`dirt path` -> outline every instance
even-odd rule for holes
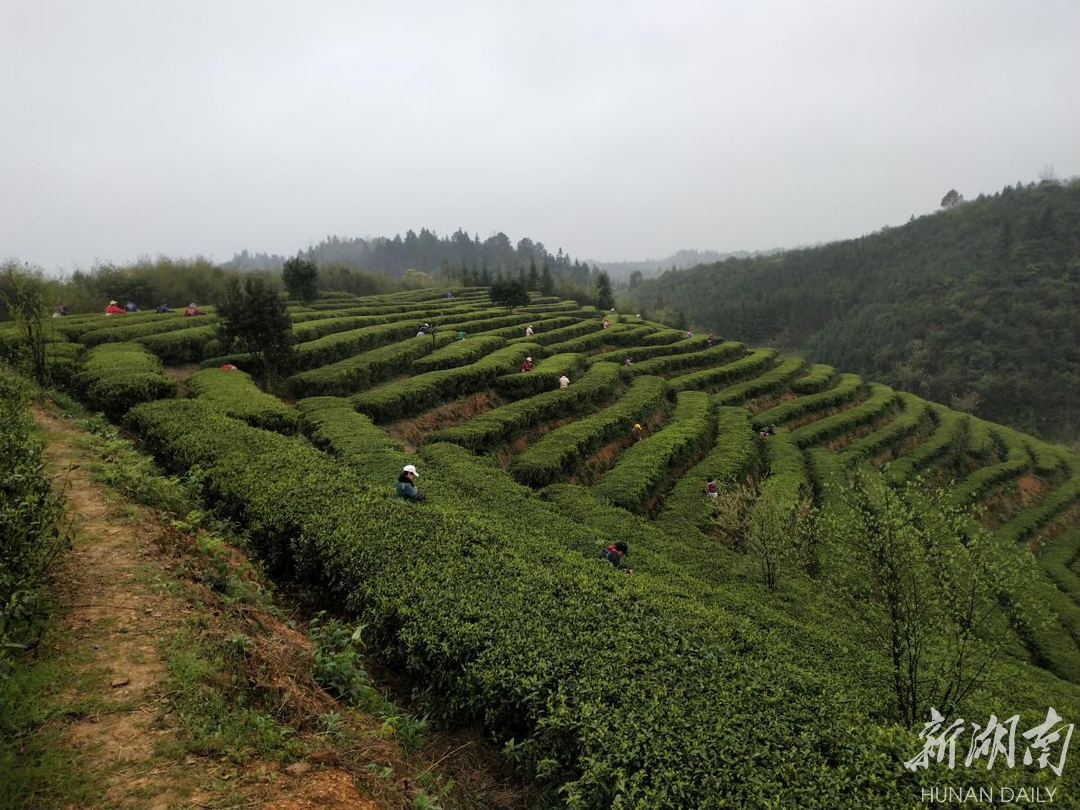
[[[165,669],[158,653],[157,640],[175,631],[174,625],[187,606],[174,597],[153,590],[146,584],[145,569],[157,559],[155,540],[162,528],[147,509],[122,509],[103,487],[93,481],[84,465],[88,461],[78,449],[78,435],[65,420],[37,411],[34,418],[50,437],[44,454],[56,478],[67,483],[68,514],[77,533],[72,551],[61,563],[56,597],[62,612],[62,638],[69,639],[76,649],[65,651],[76,659],[82,699],[90,692],[100,704],[99,712],[72,721],[61,737],[88,769],[104,776],[108,806],[159,808],[204,806],[211,798],[205,787],[220,780],[219,772],[204,762],[170,763],[154,755],[158,743],[175,737],[163,688]]]
[[[507,766],[474,730],[426,734],[421,751],[407,752],[383,717],[341,706],[312,679],[312,642],[282,619],[279,608],[265,601],[257,572],[240,552],[209,534],[179,531],[164,512],[134,503],[100,481],[102,442],[50,410],[36,409],[33,416],[46,438],[45,457],[55,481],[66,487],[67,511],[75,533],[74,547],[58,567],[53,595],[60,611],[50,655],[67,675],[54,700],[52,725],[41,733],[55,733],[83,788],[98,799],[70,801],[64,807],[148,808],[259,808],[263,810],[381,810],[444,806],[429,798],[448,790],[451,807],[520,809],[530,805],[529,791],[503,775]],[[238,581],[251,600],[228,595]],[[404,712],[389,704],[395,717]]]

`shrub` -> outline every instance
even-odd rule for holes
[[[454,340],[454,335],[447,332],[439,332],[432,336],[426,336],[409,338],[393,344],[359,354],[334,363],[296,374],[286,380],[286,387],[296,396],[345,395],[368,388],[377,383],[385,381],[410,369],[413,361]]]
[[[192,396],[221,412],[246,422],[254,426],[285,433],[294,433],[299,425],[298,413],[273,396],[259,390],[249,375],[239,370],[204,369],[191,376],[187,383]]]
[[[927,411],[927,402],[914,395],[900,391],[897,395],[903,410],[883,427],[851,442],[838,451],[843,456],[852,460],[868,459],[890,446],[895,444],[916,431],[925,418]]]
[[[509,340],[511,343],[520,342],[529,342],[546,346],[562,342],[585,335],[591,334],[600,328],[600,321],[593,317],[566,326],[548,331],[540,331],[530,337],[521,337]]]
[[[471,419],[462,425],[437,431],[428,437],[428,442],[450,442],[478,452],[497,443],[507,441],[520,432],[539,423],[560,417],[609,400],[614,394],[619,382],[618,368],[612,364],[599,364],[565,389],[556,388],[488,411]],[[537,374],[536,370],[526,374]]]
[[[885,472],[888,482],[895,486],[902,484],[935,459],[956,447],[961,438],[964,424],[961,414],[936,404],[930,404],[931,415],[936,420],[933,432],[922,442],[904,454],[889,462]]]
[[[110,342],[125,342],[150,335],[166,333],[191,328],[192,324],[191,319],[184,316],[182,312],[156,314],[153,320],[146,319],[133,323],[126,320],[127,316],[122,319],[110,318],[108,324],[83,332],[79,337],[79,342],[90,347]],[[199,325],[211,325],[217,320],[212,315],[201,320]]]
[[[745,350],[744,344],[736,342],[726,342],[709,347],[707,346],[698,351],[672,354],[654,357],[623,367],[623,374],[628,377],[643,374],[663,375],[682,369],[709,366],[742,354]]]
[[[746,602],[742,610],[709,608],[692,598],[698,593],[722,595],[667,567],[659,578],[642,571],[629,578],[596,560],[594,544],[587,557],[547,531],[543,516],[524,489],[499,488],[488,502],[501,508],[469,509],[448,490],[445,509],[436,496],[420,509],[395,501],[389,491],[367,488],[352,472],[305,443],[242,425],[188,400],[139,406],[129,420],[148,446],[171,468],[203,467],[208,496],[250,527],[254,542],[273,560],[291,562],[298,576],[316,581],[340,607],[358,614],[371,648],[419,684],[420,709],[442,724],[480,724],[517,766],[565,806],[642,808],[752,806],[764,803],[817,808],[847,806],[855,795],[862,807],[885,810],[939,774],[911,775],[896,765],[922,745],[912,732],[867,722],[866,699],[843,681],[802,667],[785,638],[753,621],[770,607]],[[483,495],[506,476],[479,460],[443,444],[423,450],[463,458],[471,465],[455,478]],[[792,624],[792,640],[833,650],[844,649],[808,619],[801,639]],[[987,779],[985,770],[969,769],[963,779]],[[605,537],[603,528],[571,537]],[[558,528],[573,525],[549,510]]]
[[[207,345],[216,337],[215,327],[206,325],[203,318],[188,318],[188,321],[198,321],[200,325],[165,333],[146,335],[135,339],[136,342],[151,352],[167,365],[177,365],[200,361],[204,356]]]
[[[849,432],[861,425],[873,420],[891,408],[896,399],[896,394],[890,387],[877,383],[872,383],[868,386],[870,393],[866,400],[856,406],[801,426],[793,430],[791,436],[797,446],[804,447],[824,441]]]
[[[342,457],[366,481],[374,485],[392,483],[408,460],[399,443],[395,442],[366,416],[355,411],[347,399],[332,397],[313,397],[298,401],[297,408],[301,415],[302,429],[315,445]]]
[[[662,343],[655,345],[644,343],[629,348],[619,349],[586,358],[586,363],[590,364],[598,362],[612,362],[621,364],[628,357],[632,357],[636,363],[656,357],[694,352],[698,352],[708,347],[707,338],[703,336],[697,337],[687,340],[682,339],[683,333],[678,330],[667,330],[677,333],[678,341],[670,344]],[[652,337],[658,333],[654,332],[644,338]]]
[[[717,392],[714,396],[714,403],[720,406],[725,406],[744,401],[756,397],[772,393],[785,387],[790,379],[803,367],[804,361],[798,358],[787,358],[774,368],[752,379],[729,386]]]
[[[652,331],[649,327],[629,326],[622,324],[613,324],[609,329],[604,330],[597,325],[594,332],[580,337],[548,345],[548,351],[552,353],[582,352],[608,345],[613,346],[621,346],[632,345]]]
[[[511,344],[497,350],[474,363],[457,368],[428,372],[353,396],[351,401],[356,409],[371,416],[377,423],[415,413],[491,385],[497,377],[519,367],[524,357],[542,351],[540,346],[529,344]]]
[[[1080,500],[1080,458],[1070,455],[1065,460],[1070,476],[1060,485],[1047,494],[1036,504],[1021,511],[994,532],[995,537],[1003,542],[1011,544],[1025,540],[1046,523]]]
[[[676,407],[672,418],[665,423],[660,430],[629,448],[593,489],[596,494],[626,509],[639,510],[646,505],[649,496],[669,473],[709,442],[711,435],[711,405],[708,393],[695,391],[684,391],[678,394]]]
[[[495,388],[503,396],[509,399],[518,399],[558,389],[560,377],[565,374],[573,381],[583,364],[582,355],[575,353],[564,353],[551,356],[539,361],[532,371],[516,373],[502,376],[495,381]]]
[[[554,481],[560,474],[571,471],[590,453],[617,436],[628,434],[634,423],[645,420],[665,404],[664,381],[658,377],[647,376],[637,378],[622,397],[613,405],[593,415],[583,418],[545,434],[540,440],[515,458],[511,465],[511,472],[519,482],[535,487],[544,486]]]
[[[809,394],[823,391],[830,384],[837,370],[832,366],[824,364],[814,364],[806,369],[805,373],[791,383],[791,389],[795,392],[801,394]]]
[[[674,391],[689,390],[706,390],[770,366],[775,356],[775,351],[770,349],[759,349],[730,363],[675,377],[669,380],[669,388]]]
[[[1009,432],[1003,432],[1000,437],[1006,448],[1006,459],[1000,463],[987,465],[976,469],[952,488],[950,495],[955,503],[962,506],[973,503],[992,487],[1007,479],[1016,477],[1031,465],[1031,459],[1026,446],[1018,440],[1018,436]]]
[[[457,367],[474,361],[504,346],[506,342],[504,338],[495,336],[475,336],[459,341],[455,340],[430,354],[421,357],[413,362],[412,367],[415,373],[420,373]]]
[[[42,446],[33,437],[33,423],[29,409],[29,393],[23,381],[12,370],[0,365],[0,492],[4,493],[0,501],[0,683],[11,674],[16,650],[32,643],[43,613],[44,585],[54,560],[67,544],[67,534],[60,528],[63,511],[63,494],[52,488],[42,457]]]
[[[848,401],[856,395],[862,386],[862,379],[856,374],[841,374],[834,387],[820,393],[802,396],[775,406],[756,415],[753,420],[755,426],[766,426],[772,424],[779,424],[799,417],[812,411],[835,407]]]
[[[705,458],[689,470],[678,482],[664,501],[658,524],[671,533],[695,532],[709,526],[713,505],[704,492],[705,482],[714,477],[722,488],[730,487],[750,472],[756,459],[754,433],[749,422],[749,416],[743,408],[717,407],[717,436],[715,445]]]
[[[131,343],[111,343],[95,347],[87,353],[82,369],[72,379],[77,394],[93,410],[102,411],[112,418],[118,418],[134,405],[151,400],[175,396],[178,388],[176,381],[166,375],[159,360],[139,345]]]

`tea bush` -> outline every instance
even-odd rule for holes
[[[356,409],[371,416],[376,422],[383,422],[413,414],[491,385],[497,377],[516,369],[527,355],[540,354],[541,346],[531,344],[510,344],[471,364],[457,368],[429,372],[352,396],[351,401]]]
[[[788,385],[790,378],[800,371],[805,362],[798,358],[786,358],[775,367],[749,380],[731,385],[720,390],[714,395],[714,401],[717,405],[726,406],[753,398],[770,394],[783,389]]]
[[[299,415],[277,398],[258,389],[249,375],[239,370],[204,369],[191,376],[188,381],[190,394],[219,411],[258,427],[290,434],[296,432],[299,425]]]
[[[622,366],[623,376],[630,377],[642,374],[664,375],[682,369],[709,366],[742,355],[745,351],[744,344],[736,342],[725,342],[710,347],[706,346],[698,351],[663,355],[635,362],[630,366]]]
[[[824,364],[813,364],[798,378],[792,381],[791,390],[799,394],[808,394],[821,392],[826,388],[835,376],[836,370],[833,366]]]
[[[503,337],[482,335],[460,340],[455,340],[431,353],[415,360],[412,365],[415,374],[457,367],[473,362],[505,345],[506,341]]]
[[[711,403],[707,392],[685,391],[678,394],[674,415],[659,430],[628,449],[611,469],[605,473],[592,489],[595,494],[631,511],[641,510],[646,504],[649,496],[669,473],[710,442],[711,434]]]
[[[902,440],[916,431],[925,419],[927,412],[927,403],[917,396],[904,392],[897,392],[903,410],[885,425],[866,435],[853,440],[838,451],[843,456],[852,460],[862,460],[870,458]]]
[[[450,442],[478,452],[498,443],[507,441],[527,428],[601,403],[613,397],[619,382],[618,368],[612,364],[599,364],[565,389],[558,388],[487,411],[461,425],[436,431],[427,438],[427,442]]]
[[[628,434],[634,422],[643,421],[665,405],[664,381],[660,377],[646,376],[637,378],[621,398],[613,405],[597,413],[551,431],[515,458],[510,468],[515,478],[522,483],[536,487],[551,483],[561,474],[570,472],[590,453],[617,436]]]
[[[890,387],[877,383],[872,383],[868,385],[869,395],[862,403],[832,415],[824,417],[792,430],[792,438],[799,447],[820,443],[855,430],[860,426],[877,418],[889,410],[896,401],[896,394]]]
[[[81,370],[74,375],[72,382],[76,391],[92,410],[102,411],[113,418],[118,418],[134,405],[151,400],[176,396],[178,388],[176,381],[165,375],[160,361],[141,346],[133,343],[107,343],[88,350]]]
[[[835,386],[823,392],[801,396],[793,400],[781,403],[756,415],[753,421],[756,426],[766,426],[772,424],[780,424],[816,410],[831,408],[843,404],[856,396],[862,387],[862,379],[856,374],[841,374],[838,379]]]
[[[495,387],[500,394],[509,399],[518,399],[550,391],[559,387],[559,378],[565,374],[573,383],[584,363],[582,355],[575,353],[565,353],[551,356],[537,362],[532,371],[504,375],[496,380]]]
[[[775,356],[775,351],[770,349],[758,349],[730,363],[671,378],[668,382],[669,388],[674,391],[708,389],[761,370],[771,365]]]

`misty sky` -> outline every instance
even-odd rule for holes
[[[680,248],[731,250],[790,246],[858,235],[932,210],[952,186],[968,196],[1036,178],[1048,163],[1063,177],[1080,174],[1080,8],[1078,0],[751,2],[260,2],[0,0],[0,255],[68,271],[100,260],[124,263],[142,254],[206,255],[223,262],[240,250],[290,253],[324,237],[393,235],[410,228],[530,237],[577,256],[606,260],[660,258]]]

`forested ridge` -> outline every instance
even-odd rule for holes
[[[765,257],[736,259],[668,273],[631,291],[635,304],[652,313],[665,308],[698,327],[716,330],[730,338],[801,351],[812,361],[827,362],[940,402],[1058,441],[1076,441],[1080,428],[1080,181],[1044,183],[1011,187],[863,237]]]

